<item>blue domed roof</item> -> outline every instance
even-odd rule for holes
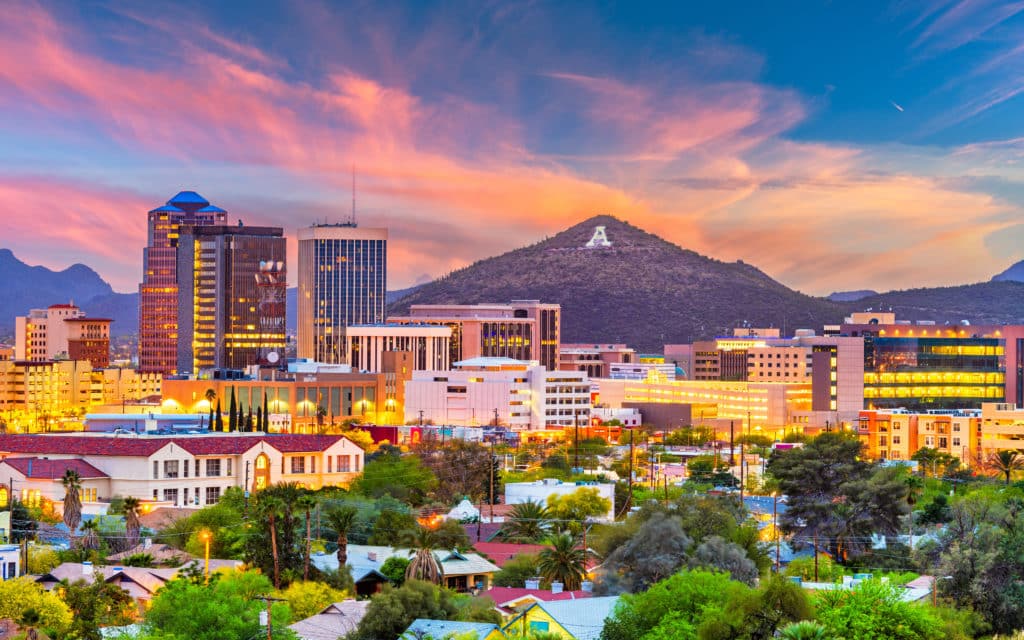
[[[181,204],[199,204],[203,206],[209,205],[210,202],[194,191],[181,191],[170,200],[167,203],[172,205]]]
[[[183,210],[175,206],[169,204],[152,210],[151,209],[150,213],[184,213]]]
[[[209,205],[202,208],[197,211],[197,213],[227,213],[227,211],[219,207],[213,205]]]

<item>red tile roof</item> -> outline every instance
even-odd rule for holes
[[[66,471],[70,469],[76,471],[82,479],[95,478],[105,478],[109,476],[86,461],[75,459],[12,458],[7,458],[4,462],[28,478],[45,479],[59,479],[63,477]]]
[[[149,456],[169,444],[173,444],[194,455],[235,455],[243,453],[262,442],[284,453],[312,452],[325,450],[345,437],[337,435],[269,434],[173,437],[123,437],[9,434],[0,436],[0,455],[7,453],[63,453],[106,456]]]
[[[593,597],[593,593],[581,590],[575,591],[565,591],[558,593],[553,593],[549,590],[502,587],[494,587],[483,594],[492,599],[499,606],[531,595],[538,600],[547,602],[554,601],[580,599]]]
[[[490,559],[493,563],[500,567],[504,567],[506,563],[516,556],[523,554],[534,554],[538,553],[545,548],[544,545],[536,544],[524,544],[493,542],[475,542],[473,545],[474,550]]]

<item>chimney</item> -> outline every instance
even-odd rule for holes
[[[525,588],[527,589],[536,590],[540,588],[540,578],[531,578],[526,580],[525,581]]]
[[[375,562],[377,559],[377,553],[375,552],[368,552],[368,559]]]
[[[580,590],[584,592],[591,593],[593,590],[593,582],[588,580],[584,580],[581,584]]]
[[[83,576],[91,576],[93,572],[93,563],[90,561],[86,561],[82,563],[82,572]]]
[[[562,593],[563,589],[563,583],[559,582],[551,582],[551,593],[554,594]]]

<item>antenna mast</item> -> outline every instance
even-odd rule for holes
[[[352,201],[351,218],[350,222],[353,227],[356,226],[356,183],[355,166],[353,163],[352,168]]]

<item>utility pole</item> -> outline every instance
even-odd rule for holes
[[[627,510],[631,505],[632,498],[633,478],[634,443],[633,436],[633,429],[629,428],[629,453],[628,476],[628,492],[626,504]]]
[[[814,555],[814,579],[816,583],[818,580],[818,552],[819,554],[818,545],[818,540],[817,533],[816,531],[813,537]]]
[[[578,410],[574,409],[574,440],[575,444],[574,469],[579,469],[579,429]]]
[[[775,570],[778,574],[780,570],[780,540],[781,538],[778,527],[778,513],[777,509],[778,499],[778,491],[776,490],[773,494],[773,532],[775,536],[775,549],[776,547]]]
[[[492,452],[488,457],[489,467],[489,488],[490,500],[489,504],[490,520],[493,524],[494,518],[494,497],[495,481],[494,472],[495,458]]]
[[[744,442],[741,441],[740,444],[741,451],[740,452],[740,459],[739,463],[740,465],[739,492],[739,496],[741,505],[743,504],[744,494]]]
[[[735,465],[734,450],[734,421],[730,420],[730,453],[729,464],[730,468]]]
[[[273,632],[272,623],[271,602],[283,602],[284,600],[267,596],[254,596],[254,599],[263,600],[266,605],[266,610],[260,614],[260,623],[265,624],[267,631],[267,639],[272,640],[272,634]]]

